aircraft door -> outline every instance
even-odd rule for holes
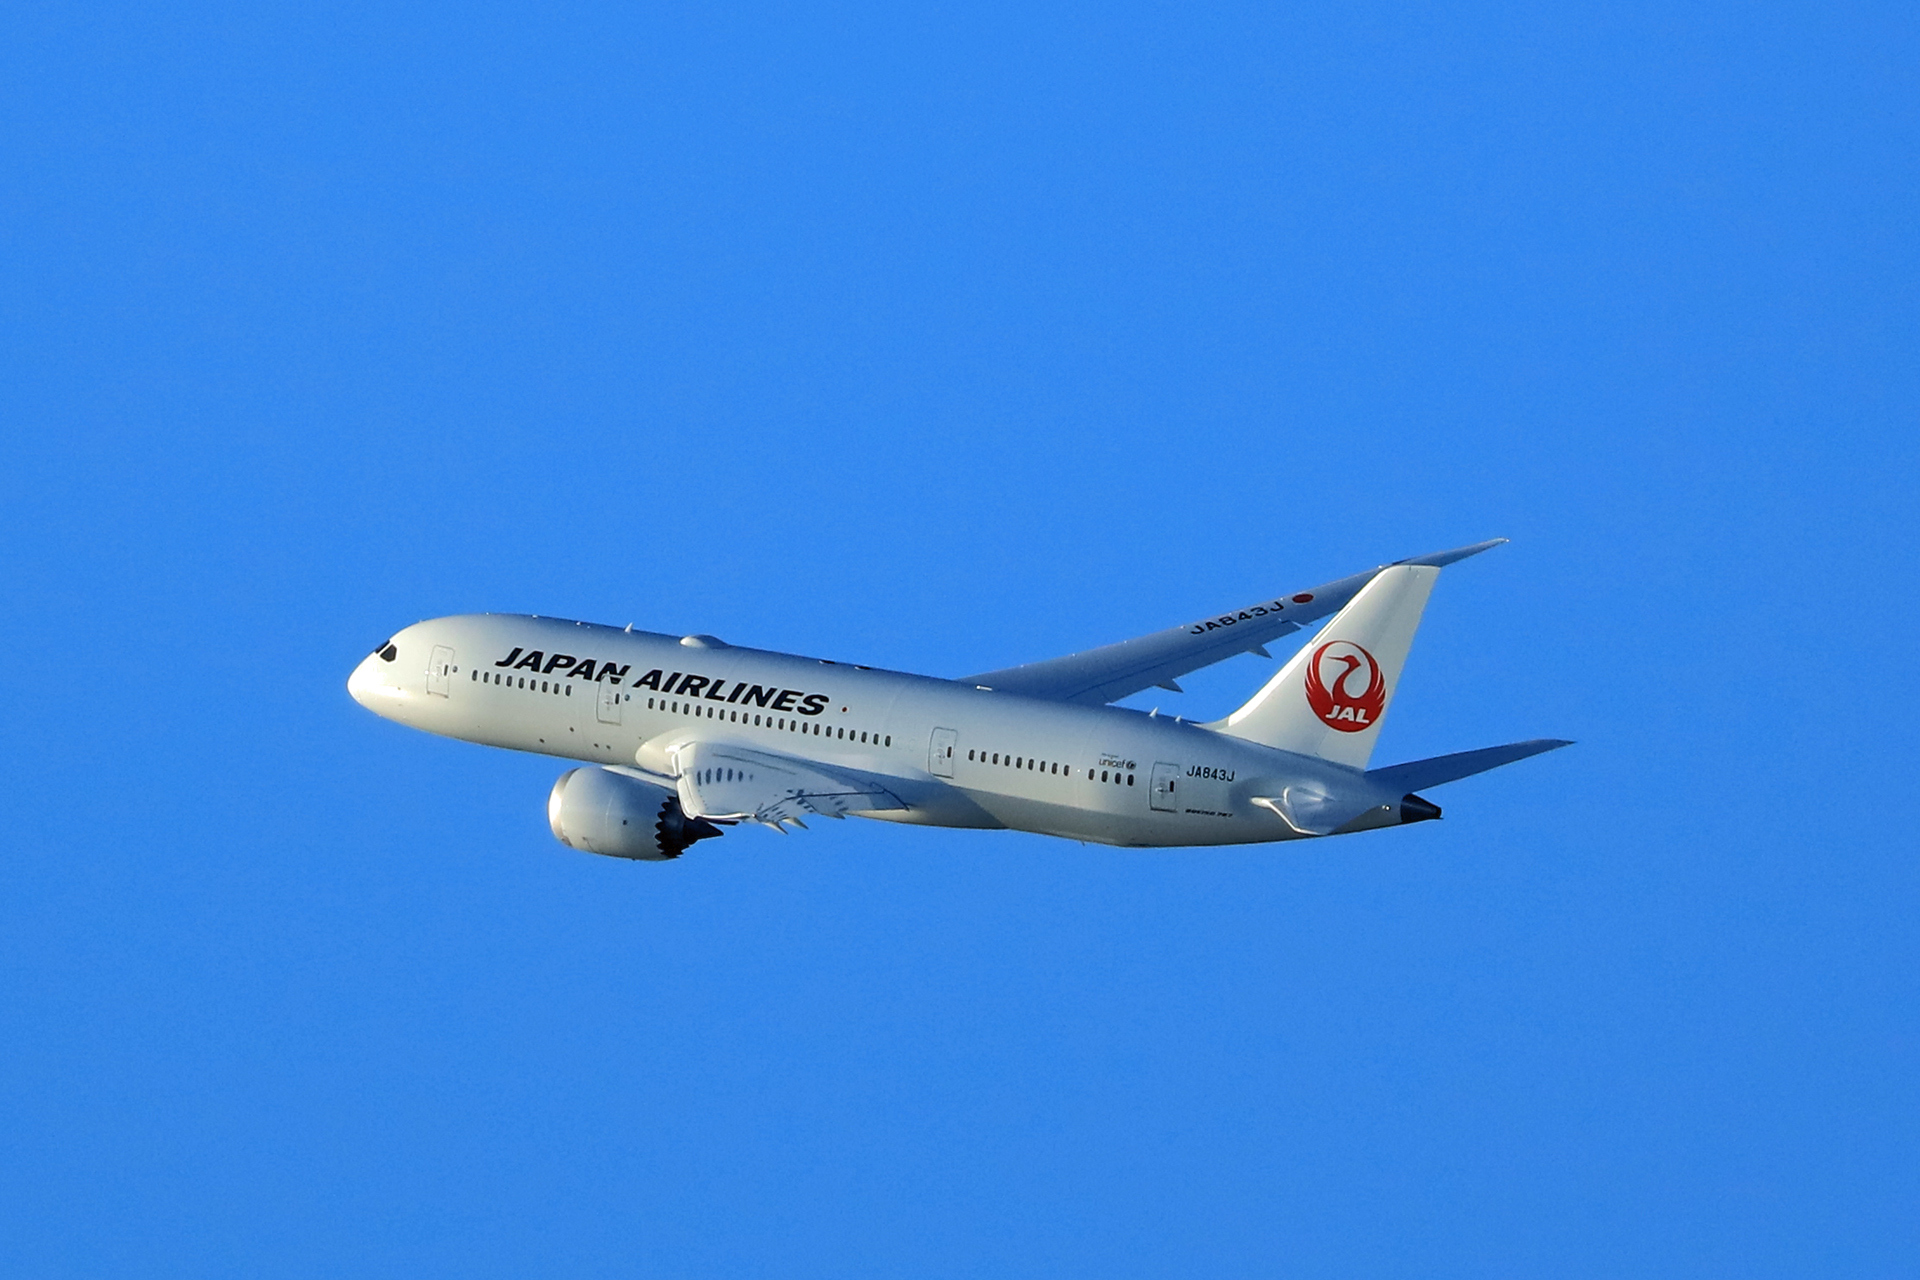
[[[929,772],[936,776],[950,778],[954,776],[954,758],[958,737],[958,731],[946,728],[935,728],[932,733],[929,757]]]
[[[1153,766],[1150,804],[1153,811],[1178,812],[1175,794],[1177,781],[1182,772],[1180,764],[1166,763],[1157,763]]]
[[[622,717],[622,694],[620,688],[605,680],[598,682],[597,709],[597,718],[601,724],[620,725]]]
[[[450,696],[452,666],[455,658],[455,650],[447,646],[436,646],[432,648],[427,674],[426,688],[427,694],[444,697]]]

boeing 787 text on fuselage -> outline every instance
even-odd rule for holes
[[[573,849],[632,859],[668,860],[731,824],[804,825],[806,815],[855,816],[926,825],[1021,830],[1127,847],[1244,844],[1346,833],[1437,818],[1440,809],[1415,793],[1567,744],[1539,739],[1370,770],[1368,764],[1425,604],[1441,568],[1498,544],[1498,540],[1390,565],[1185,625],[1069,656],[949,681],[730,645],[707,635],[672,636],[550,618],[491,614],[445,617],[408,626],[359,664],[347,683],[353,698],[385,718],[451,738],[593,763],[562,775],[548,797],[553,834]],[[1202,723],[1107,705],[1156,685],[1178,692],[1177,677],[1271,642],[1330,616],[1332,620],[1242,707],[1220,721]]]

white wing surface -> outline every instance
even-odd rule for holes
[[[1264,645],[1339,611],[1388,564],[1312,588],[1266,599],[1249,606],[1173,628],[1070,655],[965,677],[962,683],[1034,697],[1086,705],[1103,705],[1155,686],[1178,692],[1177,677],[1245,652],[1265,654]],[[1462,548],[1394,562],[1398,565],[1446,566],[1507,541],[1496,539]]]
[[[779,754],[723,744],[693,742],[674,753],[679,772],[676,782],[682,808],[688,815],[720,821],[753,821],[778,828],[788,822],[804,826],[803,817],[813,815],[841,818],[849,813],[904,809],[906,805],[875,776]]]

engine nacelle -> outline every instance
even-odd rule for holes
[[[551,791],[547,806],[550,825],[555,838],[568,847],[597,854],[641,860],[667,860],[677,857],[696,840],[721,835],[720,829],[703,819],[685,817],[676,792],[606,768],[579,768],[560,776]]]

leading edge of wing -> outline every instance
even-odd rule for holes
[[[1104,705],[1157,685],[1178,691],[1177,677],[1244,652],[1263,652],[1261,646],[1337,612],[1383,569],[1400,565],[1447,566],[1508,541],[1498,538],[1468,546],[1401,560],[1301,591],[1276,596],[1250,606],[1161,631],[1069,655],[965,677],[957,683],[1082,705]]]

